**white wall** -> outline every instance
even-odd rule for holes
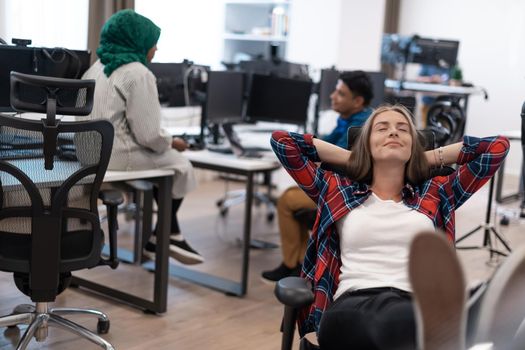
[[[383,23],[385,0],[293,0],[291,7],[289,40],[287,54],[287,59],[296,62],[306,63],[315,68],[324,68],[335,66],[339,69],[347,69],[380,70],[380,47],[383,28]]]
[[[359,69],[370,71],[375,71],[380,70],[380,50],[383,31],[385,0],[344,0],[342,3],[340,23],[340,32],[339,51],[337,65],[340,69],[348,70]]]
[[[186,58],[200,64],[210,65],[218,69],[222,58],[224,22],[224,1],[210,0],[175,1],[153,0],[135,0],[135,11],[149,18],[161,28],[161,34],[158,44],[158,50],[154,62],[179,62]]]
[[[290,6],[290,21],[288,45],[286,59],[293,62],[304,63],[316,68],[324,68],[337,65],[338,61],[341,11],[341,0],[294,0]]]
[[[55,47],[63,47],[83,50],[87,49],[88,7],[88,0],[48,0],[44,1],[28,0],[0,0],[0,36],[10,45],[12,38],[32,39],[32,46]]]
[[[522,104],[525,98],[525,2],[518,0],[501,0],[497,1],[485,0],[443,0],[439,1],[429,0],[402,0],[399,33],[404,34],[417,34],[430,37],[460,40],[459,62],[463,70],[464,80],[486,88],[489,94],[489,100],[485,102],[481,96],[472,96],[469,101],[467,128],[466,133],[474,135],[490,135],[511,129],[519,129],[521,124],[520,113]],[[518,143],[513,143],[507,165],[508,172],[519,175],[520,157]]]
[[[0,38],[1,38],[7,42],[6,33],[5,21],[3,18],[5,17],[6,11],[5,6],[5,2],[4,0],[0,0]]]

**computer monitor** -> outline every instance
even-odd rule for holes
[[[321,72],[321,77],[319,85],[319,111],[331,110],[331,101],[330,96],[334,90],[341,72],[335,69],[323,69]],[[365,73],[369,76],[372,85],[374,97],[370,102],[370,106],[374,108],[380,105],[384,102],[385,90],[385,84],[386,74],[382,72],[375,72],[369,71]]]
[[[310,80],[308,69],[308,65],[289,62],[282,60],[261,60],[241,61],[239,64],[240,69],[246,73],[255,74],[269,75],[300,80]]]
[[[169,107],[178,107],[190,105],[192,106],[201,105],[202,102],[197,95],[200,92],[205,93],[205,84],[201,79],[201,73],[209,71],[209,67],[195,64],[191,61],[185,59],[182,63],[149,63],[148,67],[156,77],[157,81],[157,88],[159,96],[159,102],[163,105]],[[185,83],[186,85],[186,93],[185,90]]]
[[[243,116],[245,81],[245,74],[241,72],[229,71],[210,71],[208,74],[208,79],[206,91],[206,101],[204,105],[203,114],[207,124],[222,124],[242,121]]]
[[[372,83],[373,94],[373,98],[370,102],[370,107],[375,108],[384,103],[385,101],[385,86],[386,74],[383,72],[373,72],[369,71],[365,73],[367,73]]]
[[[13,110],[10,104],[10,72],[14,71],[27,74],[76,79],[80,79],[83,73],[89,68],[90,62],[90,51],[85,51],[71,50],[63,48],[46,48],[18,46],[0,45],[0,112],[11,112]],[[44,93],[39,89],[26,88],[23,92],[24,96],[28,101],[39,102],[45,99]],[[66,92],[60,96],[58,101],[63,105],[75,106],[77,98],[77,91]]]
[[[318,97],[318,101],[319,111],[331,110],[331,101],[330,96],[335,89],[340,73],[340,71],[333,69],[322,69],[321,72],[321,76],[319,84]]]
[[[187,88],[188,93],[189,105],[194,106],[201,106],[204,101],[205,96],[207,87],[207,81],[208,75],[210,71],[210,66],[195,64],[193,64],[190,60],[190,64],[185,72]]]
[[[313,84],[311,81],[300,80],[257,74],[253,74],[251,84],[247,107],[246,120],[250,122],[261,121],[268,121],[295,124],[304,126],[306,123],[308,106]]]
[[[411,46],[410,53],[411,53],[409,61],[413,63],[417,63],[436,66],[443,68],[451,68],[456,65],[459,46],[459,41],[453,40],[447,40],[415,37]]]
[[[185,62],[180,63],[149,63],[148,67],[156,77],[157,83],[157,88],[159,96],[160,104],[171,107],[180,106],[185,106],[184,87],[184,73],[188,66]]]
[[[407,63],[407,59],[413,37],[411,36],[402,35],[389,33],[385,33],[382,38],[381,51],[381,63],[390,65],[403,64]]]

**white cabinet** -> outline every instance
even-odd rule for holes
[[[289,1],[273,1],[241,0],[239,1],[226,1],[225,17],[223,61],[228,63],[237,62],[257,57],[271,58],[273,49],[276,56],[280,58],[285,58],[289,23]]]

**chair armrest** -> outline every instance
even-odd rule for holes
[[[305,306],[313,302],[314,296],[309,284],[305,279],[298,277],[286,277],[277,282],[274,290],[274,294],[281,303],[285,305],[283,318],[281,326],[282,336],[281,350],[291,350],[292,347],[296,321],[299,307]]]
[[[104,190],[99,192],[99,197],[107,207],[108,228],[109,244],[109,248],[110,254],[109,259],[102,259],[103,264],[110,266],[112,269],[116,269],[119,265],[119,261],[117,253],[117,238],[118,222],[117,218],[118,210],[118,205],[123,203],[123,197],[120,191],[114,190]]]
[[[309,284],[305,279],[298,277],[287,277],[282,279],[277,282],[275,288],[274,293],[278,300],[283,304],[290,307],[294,308],[298,308],[312,303],[314,299],[314,295]]]
[[[307,228],[311,230],[313,227],[315,222],[317,211],[317,209],[304,208],[296,210],[293,214],[294,219],[300,222],[305,224]]]
[[[116,190],[101,190],[99,193],[99,199],[101,199],[106,206],[117,206],[123,203],[123,197],[121,192]]]

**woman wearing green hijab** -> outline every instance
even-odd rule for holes
[[[96,80],[94,105],[90,118],[95,119],[106,119],[112,122],[115,130],[115,137],[109,169],[130,171],[159,168],[171,168],[175,171],[172,193],[172,218],[170,242],[170,256],[186,264],[194,264],[203,262],[202,256],[189,246],[181,234],[176,215],[183,198],[188,192],[196,187],[196,181],[191,163],[180,153],[188,148],[186,142],[179,138],[172,138],[160,125],[161,113],[155,77],[145,64],[151,61],[157,49],[156,45],[160,35],[160,28],[147,18],[131,10],[122,10],[111,16],[102,28],[99,47],[96,54],[99,58],[82,78]],[[152,236],[146,246],[147,251],[155,251],[155,236]]]

